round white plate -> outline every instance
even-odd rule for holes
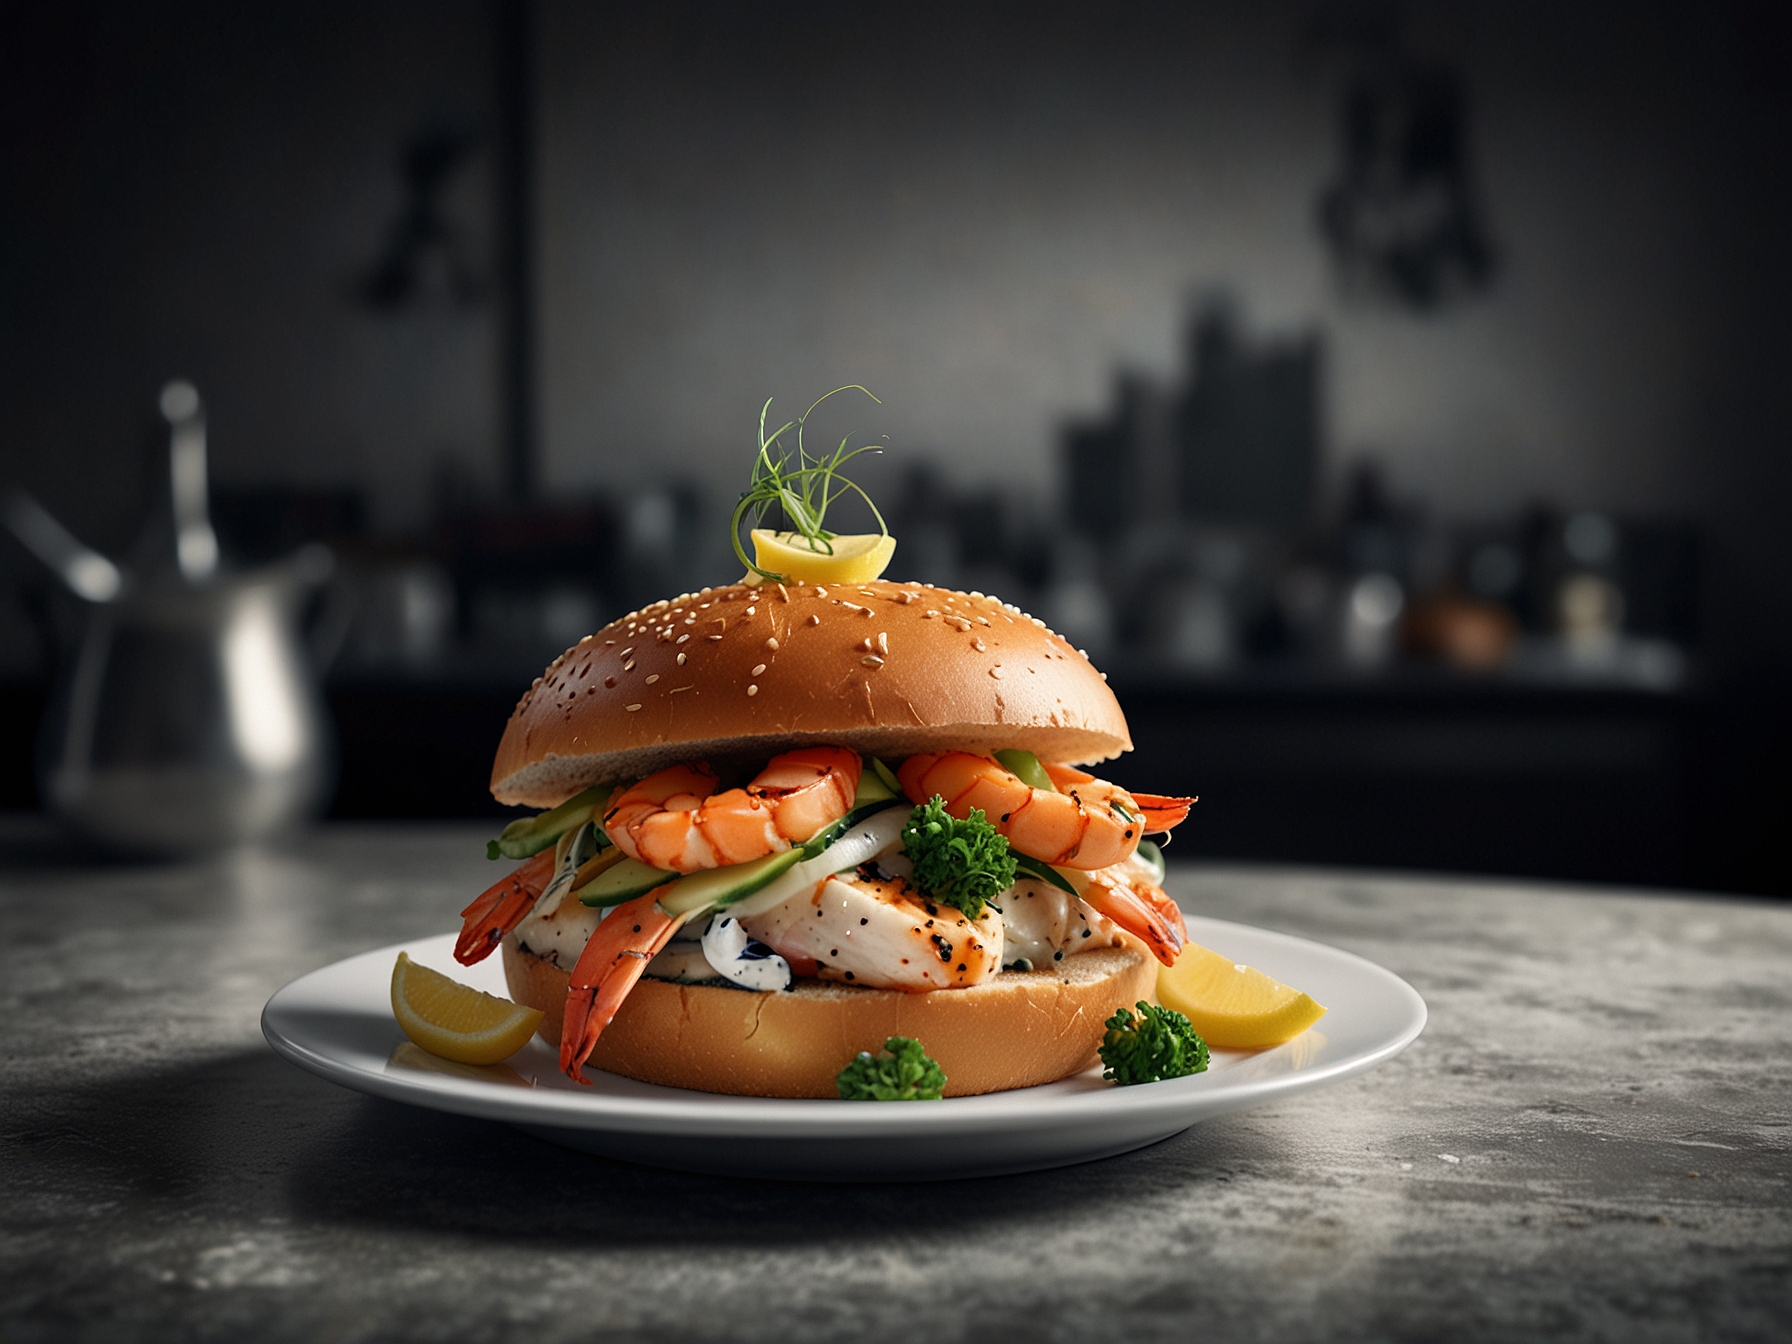
[[[1425,1002],[1405,981],[1371,962],[1332,947],[1235,923],[1190,917],[1190,938],[1304,990],[1330,1009],[1315,1028],[1283,1046],[1254,1054],[1216,1051],[1203,1075],[1125,1088],[1102,1081],[1099,1069],[1036,1088],[929,1103],[889,1104],[732,1097],[658,1087],[587,1069],[592,1086],[578,1087],[558,1072],[557,1052],[536,1039],[504,1066],[459,1066],[429,1056],[405,1041],[390,1011],[389,983],[397,952],[501,996],[507,992],[497,957],[467,969],[452,962],[453,935],[446,934],[368,952],[303,976],[276,993],[263,1010],[262,1031],[275,1050],[306,1069],[357,1091],[424,1107],[504,1121],[565,1146],[635,1162],[718,1174],[839,1181],[939,1179],[1040,1170],[1123,1153],[1171,1136],[1201,1120],[1337,1081],[1390,1059],[1418,1036],[1426,1020]]]

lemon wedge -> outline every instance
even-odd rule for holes
[[[867,582],[880,576],[892,558],[896,543],[895,537],[879,534],[836,535],[829,544],[833,553],[816,549],[799,533],[753,529],[750,534],[759,568],[784,575],[793,582],[846,584]],[[746,581],[752,585],[763,581],[763,577],[750,572]]]
[[[390,983],[393,1012],[405,1035],[419,1047],[438,1057],[464,1064],[493,1064],[508,1058],[528,1042],[543,1013],[461,984],[434,970],[412,962],[404,952],[399,953]]]
[[[1159,968],[1157,990],[1161,1005],[1183,1013],[1210,1047],[1226,1049],[1259,1049],[1284,1043],[1308,1029],[1328,1011],[1307,995],[1209,949],[1189,943],[1172,966]]]

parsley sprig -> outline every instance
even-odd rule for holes
[[[947,1078],[937,1062],[927,1055],[919,1042],[912,1038],[893,1036],[885,1040],[883,1050],[875,1054],[863,1050],[839,1072],[836,1083],[841,1099],[848,1100],[904,1101],[941,1099]]]
[[[774,508],[780,509],[794,531],[803,537],[812,551],[831,555],[836,534],[823,527],[827,509],[846,493],[857,493],[870,509],[882,536],[889,535],[885,521],[865,490],[841,474],[841,468],[861,454],[881,451],[873,444],[847,451],[848,435],[833,452],[810,457],[802,441],[806,420],[821,403],[839,392],[858,390],[880,405],[881,401],[861,385],[847,385],[823,395],[795,420],[789,421],[768,435],[766,427],[771,398],[762,407],[758,431],[759,446],[749,483],[732,512],[730,527],[733,547],[738,559],[751,571],[772,582],[783,581],[784,575],[761,568],[747,553],[741,538],[741,522],[751,510],[757,527]],[[794,429],[794,452],[779,442]]]
[[[1006,839],[988,822],[982,809],[972,809],[967,819],[956,819],[947,812],[941,795],[937,795],[914,809],[901,834],[903,846],[913,864],[915,883],[936,902],[952,906],[974,919],[980,916],[984,905],[1014,884],[1018,867]]]
[[[1124,1085],[1152,1082],[1195,1074],[1208,1069],[1208,1048],[1185,1014],[1141,1001],[1137,1005],[1137,1018],[1130,1009],[1121,1008],[1107,1021],[1105,1038],[1098,1052],[1104,1067],[1103,1078]]]

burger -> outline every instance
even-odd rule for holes
[[[496,754],[490,787],[498,801],[547,810],[510,827],[491,852],[527,860],[466,909],[456,957],[467,965],[499,949],[512,998],[544,1013],[539,1031],[575,1080],[586,1065],[652,1083],[711,1092],[780,1097],[835,1097],[842,1067],[893,1037],[920,1042],[945,1075],[946,1096],[1030,1087],[1093,1065],[1110,1014],[1152,996],[1157,963],[1172,963],[1186,936],[1178,909],[1161,889],[1161,860],[1144,836],[1179,823],[1192,800],[1132,794],[1066,763],[1097,763],[1132,748],[1126,721],[1101,672],[1042,622],[993,597],[878,579],[865,582],[734,584],[651,604],[581,640],[547,668],[514,709]]]

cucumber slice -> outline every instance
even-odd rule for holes
[[[813,889],[822,881],[835,873],[851,869],[896,845],[909,815],[907,807],[890,807],[876,810],[872,816],[854,824],[833,843],[814,857],[808,858],[734,907],[732,912],[740,918],[748,918],[765,912],[796,896]]]
[[[840,820],[824,828],[803,845],[799,847],[803,858],[807,860],[817,857],[837,842],[846,834],[868,818],[900,803],[906,806],[906,799],[892,798],[873,802],[863,807],[856,807]]]
[[[1137,857],[1152,870],[1153,882],[1161,886],[1164,881],[1166,873],[1166,863],[1159,845],[1148,840],[1140,840],[1137,850]]]
[[[1033,752],[1017,749],[1002,749],[993,753],[997,761],[1029,787],[1040,791],[1056,793],[1056,788]]]
[[[576,893],[580,901],[588,906],[596,907],[617,905],[680,879],[680,874],[657,869],[632,858],[625,858],[605,870]]]
[[[862,772],[851,810],[856,811],[875,803],[892,801],[900,796],[900,790],[889,785],[875,769],[868,765]],[[873,766],[876,758],[870,758]]]
[[[903,790],[895,771],[880,758],[873,756],[868,758],[871,769],[885,786],[891,791],[892,796],[899,797],[903,795]]]
[[[698,912],[708,908],[731,905],[762,889],[796,865],[803,857],[803,849],[793,848],[749,863],[701,871],[678,879],[673,887],[659,898],[658,907],[673,915]]]
[[[593,814],[609,797],[612,786],[600,786],[580,793],[555,808],[532,817],[520,818],[507,825],[497,840],[488,842],[487,853],[489,859],[503,858],[525,859],[545,849],[566,832],[593,820]],[[598,839],[600,849],[610,843],[599,828]]]
[[[1065,873],[1055,867],[1037,859],[1015,853],[1014,857],[1019,872],[1057,887],[1073,895],[1080,895],[1080,890]]]

